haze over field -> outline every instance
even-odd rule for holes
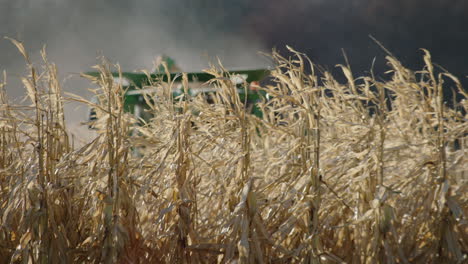
[[[227,17],[228,12],[236,12],[235,7],[204,8],[204,4],[178,4],[165,1],[135,1],[130,4],[126,1],[69,1],[35,0],[12,1],[0,0],[0,36],[7,36],[23,41],[35,62],[39,62],[39,51],[46,43],[49,59],[58,65],[61,78],[64,82],[64,90],[86,96],[90,95],[85,91],[89,83],[77,77],[77,73],[88,70],[99,61],[95,58],[102,54],[112,62],[119,63],[124,71],[132,71],[144,68],[151,69],[155,56],[165,54],[174,58],[183,70],[200,70],[206,68],[219,57],[227,67],[263,67],[269,63],[257,52],[268,50],[254,37],[239,33],[232,19]],[[8,93],[12,99],[24,95],[25,90],[20,84],[18,76],[24,73],[25,63],[18,51],[9,41],[2,39],[0,43],[0,70],[7,70],[9,77]],[[73,104],[66,109],[73,126],[85,119],[86,107]]]
[[[183,70],[201,70],[218,55],[227,67],[243,67],[250,68],[266,66],[270,63],[256,52],[269,51],[274,47],[284,51],[286,43],[307,54],[315,61],[333,71],[336,64],[343,63],[342,48],[347,54],[356,77],[370,70],[375,56],[375,73],[382,75],[385,69],[384,52],[368,37],[370,33],[379,40],[410,68],[420,69],[422,65],[421,48],[429,48],[435,62],[443,66],[456,75],[466,84],[468,49],[468,32],[466,28],[468,21],[468,2],[460,0],[447,1],[431,0],[401,0],[388,2],[373,0],[316,0],[312,1],[302,0],[285,1],[279,0],[239,1],[156,1],[144,0],[134,1],[112,0],[90,1],[22,0],[15,1],[0,0],[0,37],[8,36],[23,41],[35,60],[39,62],[39,50],[46,44],[50,60],[58,64],[65,90],[85,95],[87,83],[77,81],[76,73],[88,70],[97,62],[96,57],[102,55],[119,64],[127,71],[151,67],[155,55],[164,54],[174,57]],[[16,98],[24,94],[24,89],[20,84],[18,76],[24,73],[25,64],[13,45],[6,40],[0,39],[0,70],[7,70],[9,78],[8,90],[10,97]],[[83,118],[84,110],[71,111],[66,111]],[[74,73],[75,77],[67,78]]]

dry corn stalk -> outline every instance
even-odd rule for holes
[[[0,258],[7,263],[101,263],[385,263],[461,263],[466,261],[468,244],[467,203],[467,149],[450,147],[466,141],[468,130],[466,93],[456,78],[448,73],[437,74],[426,51],[424,57],[427,66],[419,73],[409,70],[393,57],[388,57],[390,80],[381,82],[373,75],[355,79],[349,65],[340,65],[347,82],[340,83],[328,72],[317,74],[314,65],[302,54],[291,49],[293,56],[288,59],[275,52],[271,55],[278,67],[272,72],[272,84],[262,88],[271,96],[259,104],[264,114],[262,119],[247,114],[234,86],[225,76],[223,67],[209,70],[216,78],[212,84],[220,90],[212,96],[215,103],[209,104],[202,96],[173,98],[171,90],[176,80],[166,83],[150,80],[159,93],[146,95],[146,101],[154,117],[141,127],[123,109],[122,88],[112,82],[111,67],[107,62],[97,66],[102,75],[95,79],[99,104],[87,102],[98,110],[98,137],[76,150],[70,146],[62,108],[66,100],[62,97],[55,66],[47,61],[44,53],[42,71],[34,67],[21,43],[13,41],[26,59],[30,72],[23,80],[31,103],[27,106],[10,105],[5,94],[6,76],[0,88]],[[442,91],[446,78],[453,80],[464,99],[454,110],[443,103]],[[182,76],[185,91],[188,86],[186,77]],[[74,96],[75,101],[86,101]]]

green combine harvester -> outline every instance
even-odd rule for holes
[[[144,97],[145,95],[157,92],[154,87],[148,87],[149,83],[148,76],[144,73],[123,72],[120,74],[117,72],[113,72],[114,82],[122,85],[125,91],[124,98],[124,110],[131,113],[141,120],[149,121],[151,115],[145,110],[149,108]],[[265,69],[255,69],[253,70],[243,70],[229,71],[230,79],[236,87],[241,101],[246,102],[246,109],[252,114],[262,118],[262,113],[256,103],[267,96],[265,92],[256,88],[260,81],[269,74],[269,70]],[[166,82],[175,80],[172,94],[175,99],[183,94],[182,81],[182,72],[176,65],[174,60],[166,56],[160,57],[159,65],[150,76],[151,79]],[[188,91],[191,96],[195,96],[202,94],[209,103],[211,95],[218,90],[208,82],[216,77],[212,75],[204,72],[188,72],[187,75],[189,83]],[[91,125],[97,118],[95,109],[91,108],[89,112],[88,120]],[[100,76],[100,72],[86,72],[85,75],[96,77]],[[96,98],[92,98],[93,103],[98,103]],[[165,70],[169,70],[169,75]],[[244,87],[246,83],[249,87]]]

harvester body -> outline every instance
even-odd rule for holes
[[[179,98],[184,92],[182,81],[182,73],[171,58],[164,57],[164,65],[160,64],[152,74],[127,72],[111,72],[114,82],[122,86],[124,93],[124,111],[131,113],[141,120],[147,121],[151,118],[151,114],[146,110],[149,108],[145,95],[147,95],[158,92],[154,86],[150,86],[151,81],[158,81],[164,83],[173,82],[172,94],[173,98]],[[255,69],[253,70],[242,70],[230,71],[224,75],[229,78],[236,87],[241,101],[246,103],[248,112],[259,117],[262,117],[262,112],[256,104],[267,96],[264,91],[255,88],[257,84],[269,74],[269,70],[265,69]],[[196,96],[201,94],[208,98],[219,90],[209,82],[216,77],[206,72],[190,72],[186,73],[188,81],[188,92],[190,96]],[[88,121],[92,122],[97,119],[95,109],[91,108],[89,112]],[[83,75],[95,77],[100,77],[100,72],[88,72]],[[96,98],[93,98],[96,104]]]

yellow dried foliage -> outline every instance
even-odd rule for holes
[[[2,263],[431,263],[462,263],[467,261],[468,238],[467,234],[468,192],[467,105],[464,100],[454,110],[441,103],[443,77],[453,79],[462,95],[467,96],[457,78],[447,73],[436,78],[428,50],[424,52],[425,69],[418,74],[406,68],[392,56],[387,57],[393,79],[383,82],[371,76],[354,79],[349,66],[340,65],[347,81],[341,84],[329,72],[317,77],[313,63],[304,55],[290,48],[293,57],[286,58],[276,53],[271,55],[277,66],[271,73],[272,83],[262,88],[271,97],[261,102],[264,118],[248,115],[232,84],[222,74],[224,67],[207,70],[217,78],[212,82],[220,91],[213,96],[214,104],[208,104],[202,96],[180,101],[170,96],[174,82],[162,83],[154,81],[151,85],[162,90],[158,95],[147,94],[146,101],[155,117],[143,126],[135,126],[136,120],[124,110],[120,87],[112,84],[110,72],[114,67],[105,63],[96,66],[102,77],[92,79],[100,87],[95,91],[101,100],[97,105],[75,96],[63,97],[54,66],[48,62],[43,51],[44,67],[40,73],[30,65],[31,74],[23,79],[32,106],[26,108],[10,105],[5,94],[6,83],[0,84],[0,259]],[[87,103],[98,109],[97,138],[77,149],[73,149],[66,129],[63,105],[68,99]],[[12,40],[27,60],[27,54],[21,43]],[[188,83],[185,74],[183,84],[186,92]]]

